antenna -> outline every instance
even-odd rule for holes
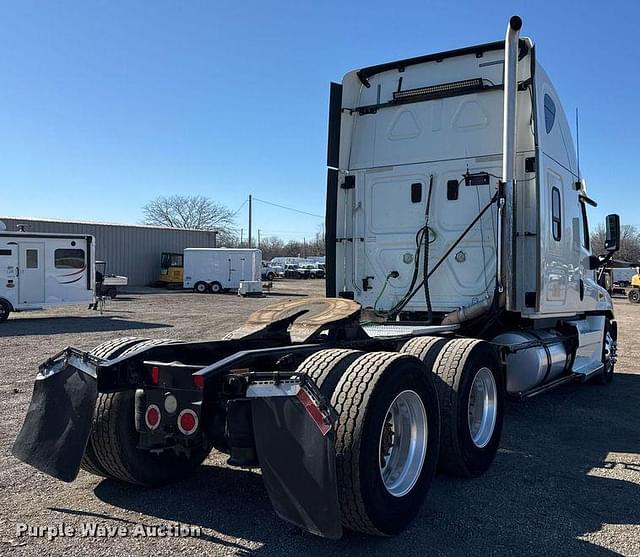
[[[581,179],[580,166],[580,153],[579,130],[579,111],[577,106],[575,112],[576,139],[577,163],[577,171],[579,180]]]

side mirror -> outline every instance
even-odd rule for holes
[[[606,218],[606,232],[605,249],[607,252],[612,254],[620,249],[620,222],[619,215],[615,214],[609,214]]]

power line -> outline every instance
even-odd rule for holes
[[[253,200],[287,210],[306,215],[318,218],[324,219],[324,215],[320,215],[311,213],[282,205],[257,198],[253,197]]]
[[[247,203],[249,201],[245,200],[237,210],[233,213],[232,217],[235,217],[242,209]]]

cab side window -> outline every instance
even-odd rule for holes
[[[582,244],[585,249],[588,250],[590,249],[590,245],[589,230],[587,215],[586,206],[584,202],[580,202],[581,211],[582,227],[583,238],[582,239]]]

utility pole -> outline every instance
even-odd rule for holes
[[[248,247],[251,248],[252,246],[252,196],[250,193],[248,201],[248,213],[249,211],[248,218]]]
[[[303,237],[303,256],[306,260],[307,255],[306,242],[306,237]]]
[[[243,239],[243,228],[241,228],[240,241],[240,247],[242,247]]]
[[[259,228],[257,231],[257,245],[258,249],[260,247],[261,235],[261,231]]]

